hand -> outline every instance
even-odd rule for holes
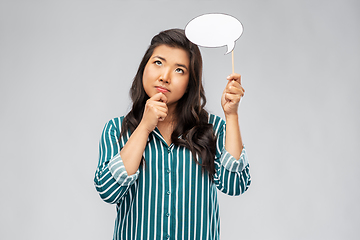
[[[166,106],[167,98],[163,93],[158,93],[154,95],[154,96],[147,100],[144,111],[142,119],[140,123],[141,125],[145,126],[145,127],[149,133],[153,131],[157,125],[158,121],[162,121],[166,118],[168,111],[167,104]]]
[[[241,77],[238,73],[233,73],[227,77],[228,82],[225,89],[224,89],[221,100],[221,104],[225,115],[226,117],[232,115],[237,115],[238,111],[238,107],[241,99],[244,95],[245,91],[243,87],[241,85]]]

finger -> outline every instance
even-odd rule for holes
[[[167,107],[166,103],[158,101],[156,101],[152,99],[148,99],[145,106],[146,109],[153,109],[152,111],[160,110],[164,112],[167,112]]]
[[[160,106],[158,108],[157,106],[157,111],[159,111],[159,112],[167,114],[168,112],[168,108],[165,106],[166,107]]]
[[[241,83],[241,75],[237,73],[234,73],[230,74],[227,78],[227,80],[230,80],[238,82],[240,85]]]
[[[242,83],[240,83],[236,81],[229,81],[228,84],[229,86],[233,86],[240,89],[244,92],[245,92],[245,90],[241,84]]]
[[[166,94],[165,96],[162,92],[162,99],[161,97],[162,102],[167,103],[167,99]]]
[[[153,101],[152,103],[154,107],[161,109],[165,109],[167,111],[168,108],[166,103],[161,101]]]
[[[159,111],[158,116],[158,121],[164,121],[167,116],[167,113],[166,113]]]
[[[147,108],[152,109],[151,111],[152,111],[156,114],[160,113],[161,112],[167,114],[168,112],[168,108],[166,104],[166,103],[155,101],[151,101],[147,103]]]
[[[164,93],[161,93],[160,91],[160,101],[164,103],[167,103],[167,98]]]
[[[227,87],[239,88],[240,89],[242,87],[241,84],[236,81],[234,81],[230,80],[229,82],[228,80]]]
[[[234,94],[239,94],[243,96],[245,92],[245,89],[237,82],[233,81],[229,81],[229,82],[225,90],[226,92]]]
[[[155,101],[158,101],[166,103],[167,101],[167,97],[162,93],[160,92],[154,95],[154,96],[149,99],[151,99]]]
[[[241,95],[226,93],[225,95],[225,99],[230,102],[234,102],[236,103],[240,101],[241,97]]]
[[[150,113],[158,119],[160,120],[160,119],[164,120],[168,113],[168,109],[165,103],[153,101],[151,101],[147,103],[146,108],[148,111]]]
[[[242,95],[243,93],[243,89],[238,87],[232,86],[228,86],[226,89],[226,93],[234,94],[238,94]]]

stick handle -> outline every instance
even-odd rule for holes
[[[232,73],[234,73],[234,51],[232,51]]]

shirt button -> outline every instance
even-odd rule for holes
[[[170,213],[166,213],[166,216],[169,217],[170,215]]]
[[[170,195],[171,192],[169,191],[165,192],[168,194],[166,195]]]
[[[168,234],[167,233],[165,237],[168,239],[170,238],[170,235]]]
[[[167,173],[170,173],[172,171],[169,169],[167,169]]]

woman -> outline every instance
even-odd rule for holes
[[[117,215],[114,231],[114,239],[220,239],[220,222],[216,188],[229,195],[239,195],[248,189],[251,182],[246,152],[243,147],[238,120],[238,108],[240,100],[244,94],[239,73],[227,76],[228,83],[222,95],[221,102],[227,123],[217,116],[208,113],[204,108],[206,101],[202,84],[202,59],[198,47],[187,39],[182,29],[171,29],[160,33],[153,38],[141,62],[130,91],[133,103],[131,111],[124,117],[111,119],[105,126],[100,142],[100,157],[94,180],[96,188],[103,200],[117,205]]]

